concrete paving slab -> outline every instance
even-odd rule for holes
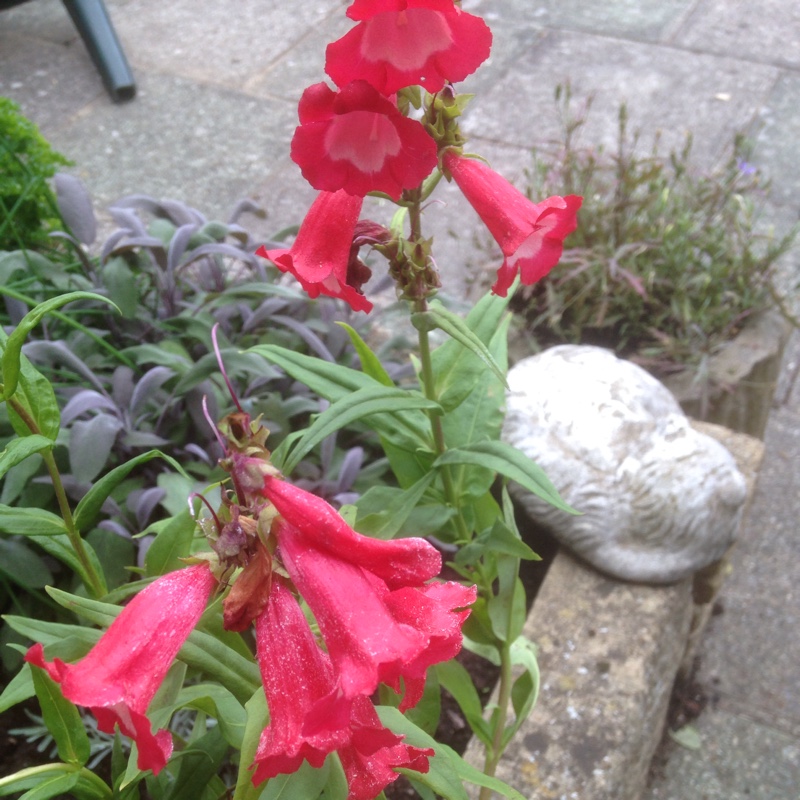
[[[203,13],[196,13],[197,0],[129,0],[120,7],[113,1],[109,3],[117,31],[132,64],[137,67],[159,70],[201,82],[240,89],[251,77],[264,71],[332,14],[344,8],[339,0],[317,0],[303,3],[302,14],[290,4],[241,2],[230,0],[204,4]]]
[[[797,510],[800,506],[800,477],[794,467],[800,453],[800,405],[795,398],[792,405],[774,411],[767,430],[766,445],[768,456],[764,461],[746,532],[732,554],[733,571],[720,596],[723,613],[713,619],[703,646],[698,681],[719,696],[720,708],[735,710],[800,738],[800,693],[797,686],[796,666],[800,661],[800,644],[797,640],[797,622],[800,617],[800,568],[797,557],[800,544],[796,522]],[[731,660],[735,658],[736,668],[731,670]]]
[[[97,206],[103,208],[125,194],[146,193],[160,198],[169,197],[189,203],[208,215],[225,218],[236,202],[252,193],[288,155],[280,143],[288,141],[295,124],[295,110],[283,101],[257,99],[163,74],[146,72],[138,74],[139,90],[135,102],[119,106],[100,100],[89,112],[77,115],[68,125],[49,134],[53,145],[77,162],[73,172],[85,182]]]
[[[43,39],[34,39],[3,29],[0,33],[0,93],[18,103],[24,114],[37,123],[45,136],[51,140],[57,130],[79,110],[87,105],[107,97],[101,79],[77,35],[64,43]]]
[[[586,141],[613,149],[617,140],[618,110],[623,101],[628,107],[631,132],[642,128],[641,148],[649,153],[655,132],[660,132],[664,154],[682,147],[688,132],[694,135],[694,154],[700,164],[713,163],[730,148],[735,133],[747,127],[780,76],[777,68],[767,65],[754,65],[727,58],[573,32],[550,32],[535,48],[519,53],[514,70],[503,77],[470,108],[465,123],[466,131],[502,142],[531,147],[562,135],[553,99],[554,86],[570,81],[575,98],[596,96],[591,115],[583,132]]]
[[[56,0],[49,0],[40,2],[25,2],[0,13],[0,31],[15,38],[30,37],[61,44],[71,40],[81,41],[63,3]]]
[[[304,38],[285,51],[265,70],[249,77],[244,86],[245,91],[262,96],[271,96],[284,98],[296,105],[304,89],[308,86],[324,81],[333,86],[332,82],[324,72],[326,45],[344,36],[355,24],[342,13],[338,3],[333,13],[329,14],[307,31]]]
[[[644,41],[661,41],[679,26],[692,6],[694,0],[617,0],[611,3],[588,3],[583,0],[510,0],[483,0],[471,4],[470,9],[475,8],[475,13],[488,17],[492,14],[520,19],[534,19],[547,27],[568,30],[585,31],[623,38]]]
[[[691,751],[672,743],[668,748],[666,764],[661,766],[659,782],[645,793],[641,800],[800,800],[800,747],[797,739],[744,716],[713,710],[705,713],[694,725],[701,738],[701,750]]]
[[[771,202],[788,206],[796,212],[800,211],[800,160],[798,154],[800,139],[800,72],[784,72],[779,77],[760,110],[754,128],[757,136],[755,155],[757,162],[773,180],[770,196]]]
[[[800,68],[800,5],[782,0],[760,0],[757,6],[744,0],[701,0],[673,39],[676,44],[690,49],[725,55],[744,60],[790,67],[796,69]]]

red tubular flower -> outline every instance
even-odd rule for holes
[[[371,694],[382,681],[399,691],[401,677],[407,685],[403,708],[413,707],[421,695],[426,669],[431,665],[456,654],[461,649],[461,627],[476,596],[476,588],[453,583],[425,584],[442,566],[438,551],[422,539],[375,540],[355,533],[325,501],[276,478],[266,478],[264,491],[282,517],[273,524],[283,565],[315,615],[338,677],[338,688],[346,699]]]
[[[369,700],[365,696],[354,699],[350,723],[352,735],[348,743],[337,751],[346,775],[349,787],[348,800],[372,800],[390,783],[397,779],[398,775],[394,768],[407,768],[423,773],[429,772],[428,757],[435,755],[434,749],[424,749],[402,744],[402,737],[395,735],[381,724],[377,713]]]
[[[418,186],[437,165],[437,145],[418,121],[404,117],[392,101],[382,95],[365,80],[349,82],[337,94],[323,82],[306,88],[299,105],[300,126],[296,129],[291,146],[291,156],[311,185],[322,191],[335,192],[341,189],[350,194],[363,196],[373,191],[382,192],[398,200],[404,189]]]
[[[273,581],[268,606],[256,622],[257,655],[269,706],[270,722],[262,734],[254,761],[254,785],[278,774],[294,772],[305,759],[314,767],[320,767],[329,752],[338,751],[349,785],[348,800],[371,800],[398,776],[395,768],[408,768],[423,772],[428,770],[428,758],[434,752],[402,744],[402,739],[383,727],[369,699],[362,695],[350,701],[335,695],[336,683],[330,658],[317,644],[299,604],[279,577]],[[328,713],[321,715],[317,713],[321,704],[326,705]]]
[[[505,297],[518,271],[523,283],[529,285],[541,279],[558,263],[563,251],[563,241],[577,226],[577,212],[582,202],[582,197],[571,195],[564,197],[554,196],[535,204],[497,173],[480,161],[463,157],[449,150],[444,157],[444,165],[498,243],[505,257],[492,290],[495,294]]]
[[[267,778],[283,773],[293,773],[305,759],[314,767],[320,767],[328,754],[346,743],[350,703],[345,704],[329,715],[326,726],[319,725],[310,736],[303,731],[308,715],[334,691],[335,681],[330,660],[318,646],[297,600],[276,576],[273,582],[267,607],[256,622],[257,655],[269,708],[270,725],[263,731],[255,757],[255,770],[253,781],[257,785]]]
[[[463,11],[450,0],[356,0],[346,14],[360,23],[343,37],[328,46],[326,53],[326,71],[338,86],[342,86],[353,80],[364,79],[387,96],[409,85],[421,85],[429,92],[439,92],[447,82],[461,81],[476,70],[489,56],[493,35],[482,19]]]
[[[345,300],[354,310],[369,312],[373,305],[359,292],[360,286],[351,285],[348,274],[355,231],[364,198],[341,191],[331,192],[321,192],[308,211],[291,248],[267,250],[263,245],[255,254],[268,259],[282,271],[291,273],[301,284],[310,297],[315,298],[321,293]]]
[[[64,696],[73,703],[90,708],[97,719],[99,729],[111,734],[117,724],[121,732],[135,740],[138,748],[138,767],[142,770],[151,769],[155,775],[164,767],[172,751],[172,738],[166,729],[153,734],[146,711],[182,645],[201,616],[216,582],[207,565],[203,564],[176,571],[157,579],[131,600],[88,654],[76,664],[70,665],[56,658],[53,662],[45,662],[42,644],[33,645],[25,656],[26,661],[47,671],[51,678],[60,684]]]

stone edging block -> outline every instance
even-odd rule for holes
[[[653,586],[622,582],[603,576],[562,549],[555,557],[529,615],[524,632],[537,645],[542,684],[537,706],[508,748],[497,775],[532,800],[639,800],[644,789],[649,766],[662,733],[673,683],[684,658],[690,638],[696,640],[705,614],[694,602],[692,577],[668,586]],[[701,424],[702,431],[719,439],[731,450],[748,481],[750,497],[764,447],[757,439],[712,425]],[[471,763],[482,767],[483,749],[473,740],[465,756]],[[704,608],[710,608],[712,598],[706,598]]]

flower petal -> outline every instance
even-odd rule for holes
[[[449,150],[444,157],[444,165],[499,245],[505,257],[492,290],[496,295],[505,296],[518,271],[523,283],[530,285],[541,279],[558,263],[563,251],[563,240],[577,227],[577,213],[583,198],[576,196],[550,197],[536,205],[501,176],[482,162],[461,156]]]
[[[428,644],[428,635],[394,619],[384,600],[389,591],[385,584],[365,570],[328,552],[317,549],[302,533],[283,519],[272,525],[278,539],[280,556],[292,580],[313,612],[318,624],[337,674],[340,688],[346,698],[372,694],[380,682],[396,684],[405,664],[415,660]]]
[[[336,93],[322,83],[307,88],[301,99],[299,108],[300,122],[292,140],[291,157],[299,165],[304,176],[313,187],[326,192],[344,191],[362,197],[373,191],[383,192],[398,200],[404,189],[417,187],[437,165],[437,145],[420,123],[403,116],[392,101],[382,95],[366,81],[358,80],[347,83]]]
[[[362,567],[385,581],[389,588],[411,585],[419,585],[439,574],[441,567],[441,555],[432,545],[420,538],[406,538],[384,541],[371,538],[355,532],[325,500],[284,480],[267,476],[264,483],[264,493],[285,520],[300,531],[316,547]]]
[[[163,768],[172,751],[171,735],[165,730],[154,735],[145,714],[148,707],[182,645],[202,614],[216,581],[205,563],[170,573],[156,580],[132,599],[86,656],[72,666],[56,658],[53,662],[45,662],[42,644],[35,644],[26,655],[26,661],[47,671],[51,678],[59,683],[65,697],[73,703],[90,708],[97,718],[99,729],[112,734],[116,724],[124,734],[137,741],[139,769],[151,769],[155,775]]]
[[[320,193],[307,213],[291,248],[268,250],[263,246],[256,251],[256,255],[269,259],[282,271],[291,273],[301,284],[310,297],[317,298],[320,293],[346,300],[354,310],[370,312],[372,305],[359,290],[348,282],[348,271],[354,246],[354,235],[363,202],[363,198],[341,191]]]
[[[350,710],[350,703],[345,701],[325,703],[329,712],[323,724],[317,724],[311,732],[307,731],[309,714],[335,690],[335,681],[329,657],[319,648],[298,602],[279,578],[274,578],[267,608],[256,622],[257,657],[269,706],[270,723],[262,733],[254,761],[255,771],[253,781],[257,784],[278,774],[295,772],[305,759],[314,767],[320,767],[328,754],[347,741]]]
[[[429,768],[428,758],[436,753],[431,749],[424,749],[402,744],[402,738],[383,727],[371,702],[366,697],[359,697],[353,702],[352,719],[353,734],[348,744],[340,748],[338,752],[349,786],[348,800],[372,800],[390,783],[398,778],[397,768],[404,768],[426,773]]]
[[[338,86],[343,86],[352,80],[364,79],[386,96],[408,86],[421,84],[428,92],[439,92],[447,82],[459,82],[477,69],[489,56],[493,34],[479,17],[464,12],[450,0],[391,0],[380,3],[355,2],[347,15],[362,21],[343,37],[329,45],[326,52],[326,71]]]

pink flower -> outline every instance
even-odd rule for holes
[[[407,689],[401,709],[412,707],[421,697],[426,670],[430,665],[454,656],[461,649],[461,627],[476,596],[476,587],[464,587],[457,583],[427,584],[441,569],[441,556],[426,540],[414,538],[380,541],[356,534],[325,501],[277,478],[266,478],[264,492],[281,516],[273,525],[281,559],[292,580],[315,615],[337,675],[339,691],[348,699],[371,694],[382,681],[400,692],[402,678]]]
[[[335,674],[329,656],[318,646],[299,604],[279,577],[273,581],[267,608],[256,622],[257,655],[269,706],[270,722],[262,734],[254,761],[254,785],[278,774],[294,772],[305,759],[314,767],[320,767],[329,753],[335,750],[339,753],[349,785],[348,800],[371,800],[399,775],[394,768],[407,768],[426,773],[432,751],[404,745],[402,739],[383,727],[369,699],[363,695],[348,701],[336,694]],[[319,714],[321,705],[326,708],[326,713]]]
[[[296,129],[291,146],[291,156],[311,185],[322,191],[335,192],[341,189],[350,194],[362,196],[374,191],[382,192],[398,200],[404,189],[417,187],[437,165],[437,146],[421,124],[402,115],[393,102],[382,95],[366,81],[359,80],[348,83],[336,93],[322,82],[305,89],[299,105],[300,126]]]
[[[354,310],[369,312],[373,306],[362,294],[352,275],[355,257],[353,250],[355,229],[364,199],[341,190],[334,192],[321,192],[308,211],[291,248],[268,250],[263,246],[255,253],[272,261],[281,271],[292,273],[310,297],[315,298],[321,293],[345,300]]]
[[[172,738],[166,729],[153,734],[146,711],[181,647],[202,614],[216,581],[206,564],[175,571],[157,579],[131,600],[88,654],[78,663],[70,665],[58,659],[47,663],[41,644],[35,644],[24,657],[26,661],[45,670],[54,681],[60,683],[64,696],[73,703],[90,708],[97,719],[99,729],[111,734],[117,724],[121,732],[135,740],[138,748],[138,768],[144,770],[151,769],[155,775],[164,767],[172,751]]]
[[[482,19],[463,11],[450,0],[356,0],[347,12],[349,17],[361,22],[342,38],[328,46],[326,53],[326,71],[338,86],[342,86],[353,80],[364,79],[387,96],[409,85],[421,85],[431,93],[440,91],[446,83],[461,81],[477,69],[489,55],[493,35]]]
[[[495,294],[505,297],[518,271],[523,283],[529,285],[541,279],[558,263],[563,251],[563,241],[577,226],[577,212],[582,202],[582,197],[571,195],[565,197],[553,196],[536,205],[501,176],[480,161],[463,157],[449,150],[444,157],[444,165],[498,243],[505,257],[492,290]]]

